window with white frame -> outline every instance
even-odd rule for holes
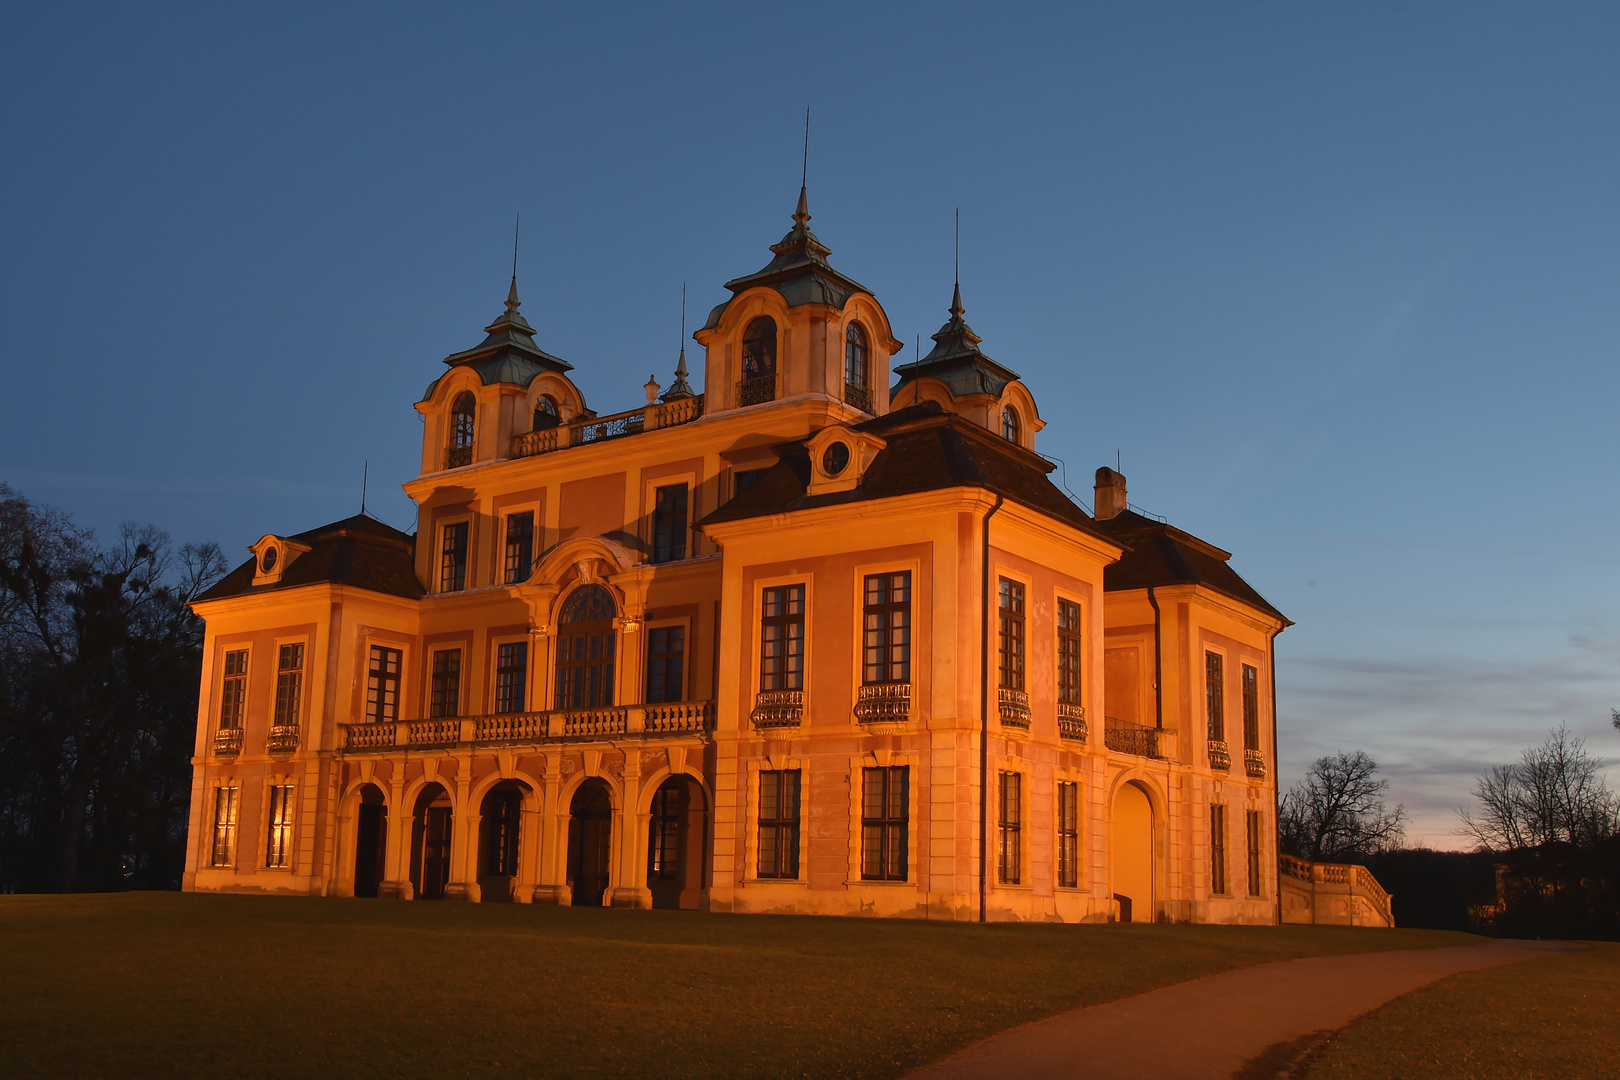
[[[1058,883],[1059,887],[1074,888],[1079,885],[1079,783],[1074,781],[1060,781],[1057,786],[1056,822],[1058,846]]]
[[[239,788],[235,786],[221,786],[216,788],[212,835],[211,865],[215,867],[228,867],[234,865],[236,854],[236,837],[239,800]]]
[[[761,770],[759,782],[757,876],[762,879],[797,879],[799,875],[800,797],[800,770],[796,769]]]
[[[276,727],[296,727],[300,721],[301,694],[305,647],[303,643],[291,643],[279,646],[274,722]]]
[[[227,651],[224,657],[224,674],[221,686],[221,702],[219,724],[221,730],[238,729],[242,728],[245,706],[249,651],[243,649]]]
[[[268,789],[268,797],[266,866],[270,868],[287,868],[290,864],[291,850],[290,846],[293,818],[293,785],[275,784]]]
[[[402,654],[401,650],[373,644],[370,649],[367,691],[367,720],[374,723],[393,722],[398,719],[400,674]]]
[[[909,766],[881,766],[863,768],[863,792],[861,873],[863,880],[906,881],[908,876]]]
[[[998,881],[1002,884],[1017,885],[1021,883],[1022,787],[1022,775],[1014,771],[1000,771],[999,778],[998,851]]]

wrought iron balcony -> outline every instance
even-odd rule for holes
[[[1225,741],[1211,738],[1208,742],[1208,757],[1211,768],[1220,771],[1229,771],[1231,767],[1231,759],[1228,745]]]
[[[1060,738],[1082,742],[1087,741],[1089,730],[1084,707],[1078,704],[1058,703],[1057,708],[1057,724]]]
[[[473,446],[455,446],[447,449],[445,457],[446,463],[444,468],[449,469],[461,467],[471,464],[473,459]]]
[[[998,715],[1002,726],[1028,729],[1031,721],[1031,712],[1028,693],[1022,691],[1003,687],[998,689]]]
[[[271,754],[289,754],[297,751],[300,744],[300,727],[296,724],[290,725],[275,725],[270,728],[266,746],[267,752]]]
[[[434,748],[515,744],[644,736],[663,736],[704,733],[712,728],[714,703],[705,701],[644,704],[576,710],[557,710],[342,725],[345,752],[380,752],[397,748]]]
[[[1252,778],[1263,780],[1266,775],[1266,767],[1264,757],[1258,749],[1244,749],[1244,762],[1246,774]]]
[[[700,418],[704,412],[704,395],[694,395],[604,417],[595,417],[552,428],[545,428],[513,436],[509,452],[512,458],[529,457],[587,444],[610,440],[688,423]]]
[[[244,735],[243,729],[239,727],[217,729],[215,733],[213,743],[213,751],[216,756],[228,756],[233,757],[239,755],[243,749]]]
[[[757,729],[765,729],[797,726],[802,722],[804,694],[803,690],[773,690],[759,692],[755,707],[750,715],[751,724]]]
[[[846,402],[868,413],[872,413],[872,393],[867,387],[846,381],[844,385],[844,398]]]
[[[776,399],[776,377],[775,372],[742,380],[737,385],[737,403],[740,407],[770,402]]]
[[[863,684],[858,691],[858,698],[854,711],[855,718],[862,723],[897,723],[909,720],[911,712],[911,684],[907,682]]]
[[[1147,726],[1112,717],[1105,716],[1104,742],[1107,749],[1115,752],[1156,759],[1163,759],[1161,737],[1171,734],[1161,729]]]

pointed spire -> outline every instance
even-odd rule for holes
[[[796,230],[808,230],[808,224],[811,218],[807,205],[807,188],[802,186],[796,210],[793,216]]]
[[[950,308],[948,309],[954,320],[959,321],[965,313],[965,309],[962,304],[959,281],[954,285],[953,299]]]
[[[515,273],[511,281],[508,297],[505,302],[505,306],[508,316],[516,313],[521,304],[518,296]]]
[[[686,312],[686,286],[683,282],[680,347],[678,362],[675,373],[675,380],[659,400],[667,402],[673,399],[693,397],[695,394],[687,380],[688,372],[684,349]]]

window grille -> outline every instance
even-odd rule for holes
[[[503,791],[490,798],[482,824],[485,838],[484,873],[491,875],[513,876],[517,871],[517,864],[521,802],[520,797],[515,791]]]
[[[1079,845],[1078,782],[1066,781],[1057,784],[1058,883],[1059,887],[1074,888],[1079,885]]]
[[[652,628],[647,635],[648,646],[646,690],[645,700],[649,703],[678,702],[684,700],[684,626],[670,626]]]
[[[266,866],[270,868],[284,868],[290,865],[290,845],[293,816],[293,787],[289,785],[274,785],[269,788],[268,827]]]
[[[1004,771],[999,774],[999,802],[998,881],[1003,884],[1018,885],[1021,881],[1021,773]]]
[[[1262,812],[1252,810],[1246,812],[1248,893],[1252,897],[1260,897],[1264,895],[1264,884],[1262,866]]]
[[[1082,701],[1081,630],[1081,609],[1078,603],[1060,599],[1057,604],[1058,628],[1057,652],[1058,686],[1058,703],[1068,705],[1080,705]]]
[[[1208,737],[1211,741],[1225,742],[1224,719],[1224,698],[1223,659],[1220,654],[1213,652],[1206,652],[1206,705]]]
[[[370,663],[368,676],[367,719],[375,723],[392,722],[398,719],[398,696],[402,655],[400,650],[375,645],[370,648]]]
[[[752,321],[745,332],[743,347],[743,374],[744,380],[774,376],[776,370],[777,330],[774,320],[768,317],[760,317]]]
[[[799,874],[800,793],[800,769],[760,771],[757,876],[763,879],[797,879]]]
[[[869,767],[863,770],[862,876],[866,880],[908,880],[907,854],[909,814],[908,792],[909,766]]]
[[[560,411],[557,401],[551,396],[547,394],[541,394],[537,400],[533,415],[532,429],[536,431],[554,429],[560,425]]]
[[[464,392],[456,398],[453,410],[453,421],[452,444],[454,448],[467,448],[473,445],[475,432],[476,400],[472,392]]]
[[[909,682],[911,678],[911,571],[902,571],[865,576],[864,583],[863,683]]]
[[[234,786],[216,788],[211,866],[228,867],[235,863],[237,819],[239,800],[239,788]]]
[[[242,728],[246,694],[248,650],[233,650],[225,653],[224,674],[221,691],[220,730]]]
[[[657,487],[655,494],[653,560],[660,563],[686,559],[688,524],[688,487],[684,484]]]
[[[495,713],[516,713],[526,710],[527,642],[508,642],[497,645],[497,656]]]
[[[430,702],[430,718],[455,717],[459,715],[461,653],[460,649],[434,651],[431,675]]]
[[[442,540],[441,559],[440,592],[460,591],[466,586],[467,548],[469,528],[469,522],[458,522],[444,526]]]
[[[279,649],[274,722],[277,727],[297,726],[300,721],[301,690],[304,661],[304,645],[300,643],[280,645]]]
[[[681,863],[679,846],[682,804],[681,791],[673,786],[666,785],[659,788],[655,793],[651,809],[651,827],[650,876],[663,880],[673,880],[680,876]]]
[[[519,584],[526,581],[532,573],[532,562],[534,527],[534,516],[532,511],[508,515],[505,540],[504,559],[504,579],[507,584]]]
[[[1227,836],[1227,807],[1222,804],[1215,804],[1210,807],[1211,894],[1225,895],[1228,891],[1226,846]]]
[[[763,589],[762,596],[761,670],[760,691],[802,690],[804,672],[805,586],[800,584]]]
[[[603,585],[586,585],[570,594],[560,613],[556,665],[556,709],[587,709],[612,705],[614,699],[613,684],[616,641],[613,623],[618,611],[612,595]]]
[[[1002,412],[1002,435],[1006,440],[1016,443],[1020,442],[1021,425],[1019,415],[1013,407],[1007,405]]]
[[[1000,687],[1021,692],[1025,690],[1025,588],[1023,584],[1006,578],[999,578],[999,669]]]
[[[1251,751],[1259,750],[1260,744],[1257,673],[1256,667],[1245,664],[1241,668],[1241,690],[1244,745],[1246,750]]]

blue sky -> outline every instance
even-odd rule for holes
[[[875,290],[904,341],[939,328],[951,293],[952,211],[961,207],[963,300],[988,352],[1022,373],[1049,425],[1039,441],[1088,501],[1092,469],[1121,457],[1134,502],[1235,553],[1234,565],[1298,624],[1278,640],[1284,781],[1319,753],[1361,747],[1379,759],[1413,818],[1412,839],[1449,847],[1473,776],[1565,722],[1603,756],[1620,757],[1607,709],[1620,704],[1620,512],[1615,483],[1620,393],[1620,9],[1613,6],[1261,4],[830,7],[619,5],[476,7],[9,5],[0,11],[0,357],[0,480],[105,532],[124,519],[155,522],[181,540],[218,539],[235,558],[264,531],[295,532],[354,512],[367,459],[375,513],[406,527],[420,435],[413,404],[448,353],[476,344],[507,289],[513,214],[523,211],[523,309],[602,413],[636,405],[649,370],[666,383],[677,351],[682,282],[698,317],[787,230],[799,180],[803,108],[811,105],[810,206],[836,266]]]

